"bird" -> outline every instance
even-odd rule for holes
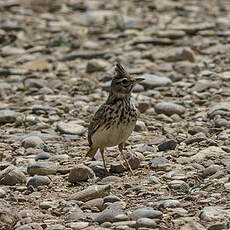
[[[117,63],[115,67],[115,74],[112,79],[110,88],[110,92],[106,101],[99,108],[95,113],[90,122],[88,129],[88,141],[90,149],[85,156],[93,159],[99,148],[102,157],[104,169],[108,173],[105,160],[104,153],[105,148],[108,147],[118,146],[118,148],[122,157],[126,163],[126,167],[133,175],[132,169],[123,151],[124,145],[126,141],[129,137],[134,129],[137,121],[137,111],[135,107],[131,101],[131,94],[136,84],[144,80],[144,78],[136,78],[130,75],[123,67],[120,63]]]

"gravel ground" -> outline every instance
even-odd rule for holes
[[[167,0],[137,1],[119,0],[107,1],[103,0],[67,1],[55,0],[5,0],[0,2],[0,183],[0,230],[81,230],[101,230],[112,229],[121,230],[148,229],[213,230],[230,229],[230,155],[230,3],[226,0]],[[100,154],[96,154],[96,161],[91,161],[84,157],[88,149],[87,128],[91,117],[96,110],[107,98],[114,67],[118,60],[132,75],[146,78],[135,88],[132,99],[140,114],[136,127],[126,144],[126,153],[134,155],[133,163],[134,175],[123,169],[118,147],[108,148],[105,152],[107,164],[111,171],[111,175],[105,175]]]

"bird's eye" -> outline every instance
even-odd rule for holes
[[[122,82],[122,84],[127,84],[128,82],[128,80],[127,79],[123,79]]]

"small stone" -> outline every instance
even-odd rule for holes
[[[162,57],[165,61],[170,62],[187,61],[194,62],[195,60],[195,55],[193,51],[189,48],[181,48],[183,49],[179,49],[173,52],[171,50],[170,54],[166,55]]]
[[[185,113],[185,108],[183,106],[173,103],[161,102],[163,103],[159,103],[155,105],[155,109],[156,113],[162,113],[168,116],[170,116],[174,114],[176,114],[181,115]]]
[[[214,157],[217,158],[221,156],[223,157],[223,156],[227,153],[220,148],[220,147],[215,146],[211,146],[207,148],[200,151],[196,154],[190,157],[190,162],[194,162],[199,163],[204,162],[205,159],[209,159]]]
[[[89,223],[87,222],[73,222],[69,224],[68,223],[68,227],[69,227],[73,230],[80,230],[85,228],[89,226]]]
[[[149,108],[150,106],[148,102],[139,102],[138,105],[138,109],[141,113],[145,113]]]
[[[41,152],[35,156],[35,161],[42,160],[46,160],[50,158],[52,156],[47,152]]]
[[[30,136],[28,137],[24,139],[23,138],[22,145],[25,149],[26,148],[33,148],[39,145],[44,143],[42,139],[38,136]]]
[[[177,142],[176,140],[170,139],[172,140],[167,140],[162,143],[159,145],[158,146],[158,150],[161,151],[174,150],[176,148]]]
[[[37,162],[35,163],[30,166],[28,166],[27,171],[29,174],[30,175],[47,175],[56,174],[57,170],[57,164],[55,164],[51,162]]]
[[[79,124],[79,121],[72,121],[68,122],[58,122],[57,125],[57,130],[61,132],[62,133],[76,135],[80,135],[84,134],[86,130],[87,129],[83,127],[83,126]]]
[[[227,211],[224,207],[216,206],[210,206],[208,207],[204,207],[201,212],[200,215],[200,219],[204,221],[213,221],[228,220],[230,217],[230,213],[228,209]]]
[[[2,189],[0,187],[0,198],[4,198],[6,194],[6,192]]]
[[[189,189],[189,187],[187,183],[182,180],[171,180],[173,181],[169,182],[170,189],[171,188],[175,190],[184,191],[188,191]]]
[[[144,208],[139,208],[134,211],[130,214],[130,218],[133,220],[137,220],[141,218],[148,218],[152,219],[161,217],[163,214],[162,212],[155,210],[152,208],[146,207]]]
[[[150,162],[151,168],[158,171],[161,170],[165,171],[163,170],[168,167],[168,164],[169,162],[166,158],[162,157],[155,157],[157,158],[153,158]]]
[[[120,206],[116,205],[117,204],[113,204],[111,205],[110,205],[97,216],[95,220],[97,222],[100,224],[106,222],[113,222],[117,221],[116,217],[119,215],[123,214],[125,213],[121,210]]]
[[[87,207],[91,208],[94,207],[98,208],[100,211],[104,210],[105,206],[104,203],[104,199],[102,198],[97,198],[95,199],[90,200],[86,202],[85,202],[84,206]]]
[[[24,184],[26,181],[26,177],[23,172],[22,172],[17,168],[14,166],[10,166],[0,172],[0,184],[3,185],[9,185]]]
[[[182,230],[206,230],[206,228],[202,226],[202,225],[197,222],[193,221],[190,221],[184,225],[179,229]]]
[[[47,176],[34,176],[32,177],[28,180],[28,181],[26,186],[28,187],[32,185],[34,187],[36,187],[44,185],[48,185],[52,182],[51,181]]]
[[[138,120],[135,126],[134,131],[139,132],[148,130],[147,129],[145,123],[142,121],[140,121]]]
[[[114,195],[110,195],[105,197],[104,198],[104,203],[108,203],[106,202],[113,203],[119,201],[120,201],[122,200],[118,197]]]
[[[176,208],[181,207],[181,203],[177,200],[165,200],[164,202],[163,200],[162,206],[165,208]]]
[[[49,69],[48,68],[48,62],[44,59],[37,59],[30,61],[24,64],[23,65],[22,67],[29,70],[37,70],[41,71]]]
[[[18,115],[17,113],[11,110],[0,110],[0,124],[11,123],[15,122]]]
[[[153,220],[149,218],[139,218],[139,220],[138,218],[136,222],[136,226],[139,230],[139,228],[144,227],[149,229],[156,228],[157,226],[156,222]]]
[[[162,77],[151,74],[146,74],[138,76],[145,79],[145,80],[139,83],[142,85],[146,88],[148,89],[152,89],[158,87],[169,86],[173,83],[172,82],[169,78],[162,76]]]
[[[94,186],[89,186],[89,187],[83,190],[76,193],[70,197],[70,200],[76,200],[85,202],[90,200],[98,198],[102,198],[110,194],[111,186],[112,185],[92,185]]]
[[[203,172],[203,177],[205,177],[205,178],[210,176],[216,173],[220,168],[220,166],[218,165],[210,165],[210,166],[204,169]]]
[[[70,170],[70,171],[69,175],[68,180],[70,183],[74,183],[82,181],[86,181],[90,178],[95,178],[95,174],[93,170],[87,166],[83,165],[79,165],[74,167]]]
[[[96,60],[91,60],[87,63],[86,70],[87,73],[91,73],[99,71],[105,71],[107,64],[104,60],[94,59]]]
[[[56,203],[55,201],[44,201],[40,203],[39,206],[41,209],[47,209],[52,208],[58,205]]]

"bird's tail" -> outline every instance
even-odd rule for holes
[[[86,157],[90,157],[92,160],[95,155],[98,149],[98,147],[94,147],[93,149],[92,145],[86,155]]]

